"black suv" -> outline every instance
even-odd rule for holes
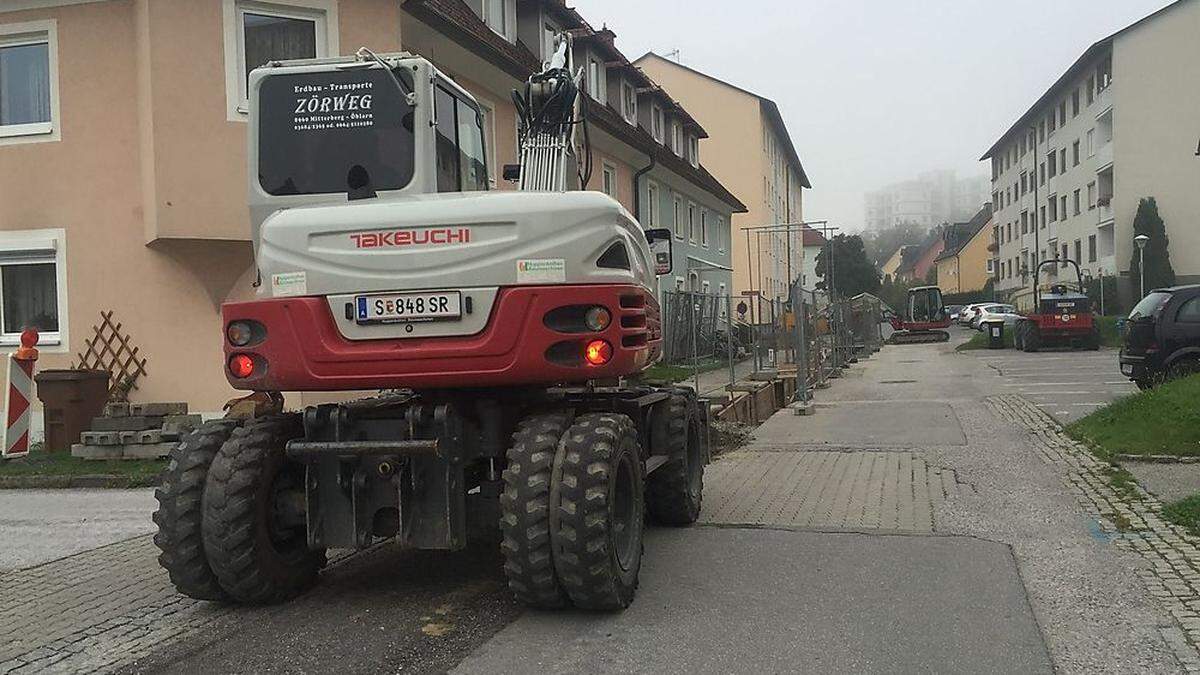
[[[1129,314],[1119,360],[1122,374],[1128,376],[1142,389],[1147,389],[1160,382],[1200,372],[1200,285],[1189,285],[1155,290],[1146,295]]]

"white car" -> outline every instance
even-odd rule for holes
[[[960,325],[973,325],[973,320],[979,308],[986,305],[995,303],[973,303],[965,306],[961,309],[958,315],[957,320]]]
[[[1001,304],[984,305],[977,311],[976,316],[972,321],[972,326],[982,331],[986,331],[989,324],[1002,323],[1007,327],[1013,327],[1021,315],[1017,313],[1014,306]]]

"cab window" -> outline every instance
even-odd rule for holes
[[[455,95],[445,87],[438,85],[435,94],[435,113],[437,121],[437,192],[480,191],[489,189],[483,138],[482,116],[474,106]]]

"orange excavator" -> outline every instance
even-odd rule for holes
[[[888,344],[919,344],[945,342],[951,337],[946,329],[950,326],[950,320],[943,303],[941,291],[937,286],[914,287],[908,291],[906,312],[903,317],[893,316],[890,321],[894,331],[887,341]]]

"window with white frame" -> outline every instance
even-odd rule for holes
[[[707,209],[701,209],[700,219],[701,241],[702,246],[706,248],[709,246],[709,237],[708,218],[709,214]]]
[[[724,216],[718,216],[717,225],[718,250],[723,254],[726,250],[726,239],[729,235],[729,231],[727,228],[726,220]]]
[[[683,238],[682,221],[682,205],[681,198],[676,194],[673,199],[673,229],[676,238],[682,240]]]
[[[661,144],[664,140],[664,119],[662,107],[656,103],[652,104],[651,125],[651,130],[653,138]]]
[[[698,137],[694,135],[689,135],[687,141],[687,160],[694,166],[698,166],[699,162],[698,157]]]
[[[227,57],[232,46],[233,58],[226,61],[234,63],[237,69],[226,76],[231,79],[230,96],[236,98],[236,112],[243,113],[248,110],[248,86],[249,72],[270,61],[323,57],[337,53],[334,0],[291,0],[287,2],[262,2],[246,0],[225,0],[227,10],[232,8],[231,17],[227,18],[227,43]]]
[[[604,193],[614,198],[618,197],[617,196],[616,168],[606,162],[603,166],[603,180],[602,189]]]
[[[606,99],[603,78],[604,68],[598,59],[594,58],[590,58],[588,62],[588,71],[587,82],[588,92],[593,98],[601,103],[605,103]]]
[[[476,101],[483,119],[483,136],[486,159],[488,167],[489,183],[495,185],[497,173],[496,168],[496,148],[495,137],[496,133],[495,124],[495,111],[491,103],[476,97]]]
[[[657,227],[658,223],[657,210],[658,212],[659,191],[658,184],[651,182],[647,182],[647,189],[646,226],[649,230]]]
[[[11,346],[19,344],[19,336],[26,328],[37,328],[41,334],[40,345],[61,345],[66,331],[65,306],[65,235],[63,229],[52,230],[11,231],[0,234],[0,345]]]
[[[1095,155],[1095,129],[1089,129],[1086,134],[1086,140],[1087,156],[1091,157]]]
[[[622,99],[623,113],[626,121],[632,124],[637,124],[637,96],[635,87],[629,81],[622,81]]]
[[[509,39],[509,13],[507,9],[508,0],[483,0],[484,19],[486,24],[495,32],[507,40]]]
[[[0,143],[36,140],[53,140],[57,139],[58,113],[57,87],[56,26],[53,20],[15,24],[0,25]]]
[[[696,205],[693,203],[689,203],[687,212],[688,230],[688,238],[690,242],[695,243],[696,241]]]
[[[683,152],[683,126],[677,121],[672,121],[672,150],[677,155],[682,156]]]

